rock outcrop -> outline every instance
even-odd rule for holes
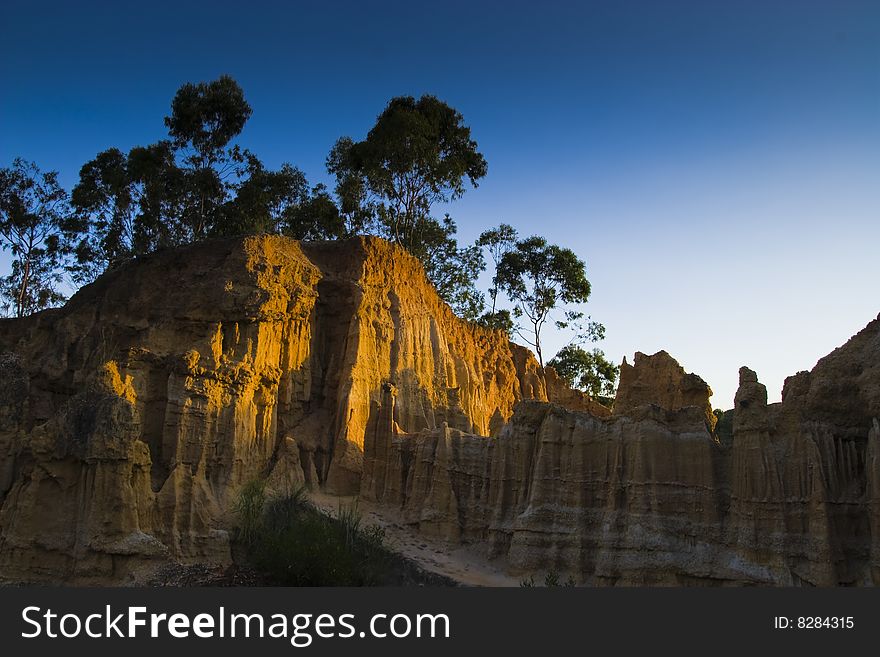
[[[379,239],[365,238],[330,244],[301,244],[278,236],[214,241],[146,257],[85,287],[63,307],[20,320],[0,320],[0,511],[0,575],[8,579],[100,579],[130,569],[131,561],[143,558],[228,559],[230,514],[238,489],[250,479],[265,477],[276,487],[312,486],[351,495],[361,488],[365,433],[386,381],[398,389],[398,423],[410,432],[444,426],[487,437],[506,423],[521,398],[547,398],[539,368],[530,354],[511,345],[503,334],[460,322],[437,296],[415,258]]]
[[[614,404],[614,414],[619,415],[627,415],[637,408],[647,404],[653,404],[668,410],[676,410],[688,407],[697,407],[703,410],[708,430],[713,431],[716,421],[709,399],[712,392],[707,383],[696,374],[688,373],[665,350],[649,356],[636,351],[633,365],[628,364],[625,357],[620,367],[620,381]]]
[[[498,437],[487,441],[448,427],[407,435],[383,415],[386,425],[376,430],[376,442],[387,456],[376,500],[398,510],[401,520],[425,533],[485,546],[489,556],[503,557],[514,572],[552,569],[572,573],[588,584],[664,584],[867,585],[880,583],[878,567],[880,408],[880,317],[847,344],[819,362],[813,371],[787,379],[783,403],[767,405],[767,391],[750,369],[742,368],[735,402],[733,446],[723,444],[712,436],[708,386],[698,377],[687,373],[664,351],[649,357],[638,353],[632,366],[625,365],[611,417],[540,402],[522,402]],[[383,403],[394,409],[394,395],[387,392]]]
[[[878,419],[880,415],[880,316],[847,343],[819,361],[811,372],[802,372],[785,380],[781,403],[767,405],[767,391],[749,368],[740,369],[740,384],[735,401],[728,542],[739,546],[742,559],[765,565],[774,581],[789,584],[880,584],[880,517]]]
[[[814,370],[787,379],[782,404],[769,404],[755,373],[743,368],[730,441],[715,440],[708,385],[662,352],[624,364],[613,412],[541,369],[529,350],[510,343],[503,334],[461,322],[436,295],[415,258],[374,237],[312,244],[265,236],[209,242],[142,258],[82,289],[63,307],[22,320],[0,320],[0,581],[124,582],[156,562],[228,561],[236,495],[246,482],[261,478],[280,491],[304,485],[330,493],[359,494],[414,530],[455,543],[470,543],[517,573],[554,568],[593,584],[878,584],[880,578],[880,319],[819,363]]]

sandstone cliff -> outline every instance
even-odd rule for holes
[[[377,415],[376,442],[388,456],[378,501],[398,510],[402,520],[424,533],[485,546],[489,556],[503,557],[514,573],[556,568],[590,584],[710,584],[825,585],[880,583],[878,494],[880,434],[880,317],[847,344],[819,362],[815,369],[787,379],[783,403],[768,406],[766,390],[751,370],[742,368],[736,401],[732,447],[723,445],[713,437],[708,386],[694,374],[688,374],[667,354],[637,355],[633,366],[624,365],[612,417],[539,402],[522,402],[497,438],[488,441],[448,427],[407,435],[391,421],[397,398],[389,386],[382,403],[393,411]]]
[[[742,369],[731,444],[714,439],[709,387],[663,352],[624,365],[613,413],[540,368],[529,351],[508,342],[504,335],[462,322],[439,300],[414,258],[376,238],[307,245],[273,236],[214,241],[146,257],[85,287],[64,307],[21,320],[0,320],[0,581],[125,582],[143,565],[163,561],[228,561],[235,497],[243,483],[262,477],[278,490],[305,485],[331,493],[359,494],[414,530],[457,544],[469,543],[517,573],[554,568],[595,584],[877,584],[880,575],[880,319],[814,368],[787,379],[782,404],[766,405],[766,393],[751,370]]]
[[[151,255],[82,289],[66,306],[25,319],[0,321],[0,493],[0,575],[10,579],[99,578],[124,571],[131,559],[168,556],[179,559],[229,559],[229,511],[241,484],[265,476],[278,488],[306,484],[341,493],[358,493],[364,468],[364,435],[386,381],[397,386],[400,401],[396,421],[409,432],[445,425],[486,437],[504,425],[520,398],[547,398],[537,365],[529,353],[515,353],[504,335],[460,322],[430,287],[417,260],[381,240],[366,238],[331,244],[301,244],[277,236],[207,242],[181,250]]]
[[[654,404],[669,410],[677,410],[688,407],[700,408],[704,414],[707,428],[710,432],[714,429],[716,421],[709,398],[713,393],[704,380],[694,373],[687,373],[665,350],[649,356],[636,351],[633,365],[628,364],[625,357],[620,367],[620,377],[618,390],[614,403],[614,415],[627,415],[639,407],[648,404]]]

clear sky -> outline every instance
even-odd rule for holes
[[[740,365],[752,366],[777,401],[785,376],[814,366],[816,360],[849,338],[880,312],[880,2],[843,0],[579,2],[265,2],[47,2],[2,0],[0,10],[0,167],[19,155],[58,172],[66,187],[75,183],[79,167],[102,149],[150,143],[165,136],[162,120],[179,85],[230,73],[242,86],[255,112],[240,141],[273,167],[287,160],[304,170],[312,182],[328,181],[323,160],[337,136],[362,138],[392,95],[434,93],[462,112],[490,166],[482,185],[449,208],[467,241],[501,220],[569,247],[586,260],[594,291],[587,310],[608,328],[602,347],[611,358],[665,349],[712,385],[715,407],[731,408]]]

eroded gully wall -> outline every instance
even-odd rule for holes
[[[0,573],[5,580],[119,580],[143,559],[228,560],[231,510],[241,485],[261,477],[280,489],[306,484],[345,494],[358,493],[363,467],[364,433],[386,380],[400,388],[401,423],[408,431],[447,425],[486,435],[503,424],[522,395],[520,378],[527,383],[527,397],[545,395],[533,361],[519,373],[504,335],[460,323],[438,299],[413,258],[379,239],[357,239],[330,245],[302,245],[280,237],[213,241],[147,257],[84,288],[66,306],[25,319],[0,321],[0,515]]]
[[[554,569],[591,584],[687,584],[860,585],[880,583],[878,498],[880,414],[880,318],[816,365],[815,369],[787,379],[782,403],[768,405],[766,390],[749,368],[741,369],[732,443],[723,443],[713,436],[708,387],[699,377],[685,373],[665,351],[648,357],[640,353],[622,376],[614,414],[609,418],[544,403],[522,403],[497,437],[487,440],[450,428],[406,434],[394,423],[396,391],[388,385],[372,436],[386,464],[375,499],[418,531],[456,543],[471,543],[491,557],[502,558],[515,573]]]

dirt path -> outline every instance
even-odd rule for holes
[[[310,498],[317,507],[334,514],[342,507],[348,507],[356,503],[365,523],[377,525],[385,529],[386,543],[390,549],[412,560],[426,570],[449,577],[467,586],[519,587],[520,580],[507,574],[491,562],[466,546],[453,546],[444,541],[439,541],[419,535],[382,512],[374,505],[354,497],[341,497],[318,493],[311,493]]]

